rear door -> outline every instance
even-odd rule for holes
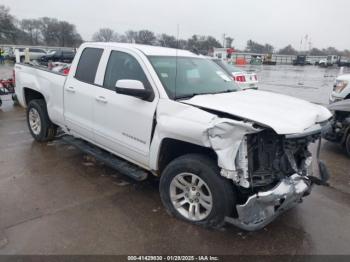
[[[99,81],[102,86],[98,90],[95,95],[94,106],[94,133],[96,142],[106,149],[114,153],[144,166],[148,166],[149,153],[153,122],[159,95],[151,78],[142,58],[138,54],[128,50],[119,49],[117,50],[111,50],[104,55],[104,60],[101,64],[101,68],[105,68],[104,72],[101,72]],[[119,94],[115,90],[116,82],[122,79],[140,80],[146,88],[153,91],[154,97],[152,101],[146,101],[135,97]]]
[[[76,70],[69,75],[64,88],[64,115],[66,124],[73,134],[77,136],[82,137],[88,140],[93,140],[93,103],[95,100],[95,86],[96,88],[95,79],[97,70],[103,53],[103,49],[87,47],[82,52]]]

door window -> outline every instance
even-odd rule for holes
[[[111,90],[115,90],[116,82],[121,79],[136,80],[141,81],[144,85],[146,89],[151,87],[144,72],[137,60],[131,55],[123,52],[117,51],[112,51],[107,66],[104,81],[104,87]]]
[[[95,79],[96,74],[103,51],[103,49],[91,48],[85,48],[82,53],[76,70],[75,77],[77,79],[83,82],[89,83],[93,84]]]

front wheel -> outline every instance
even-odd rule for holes
[[[189,154],[179,157],[171,162],[162,173],[160,181],[160,193],[162,201],[168,212],[176,217],[189,222],[207,227],[219,227],[223,225],[225,217],[232,215],[235,200],[233,186],[230,181],[220,176],[220,171],[215,162],[211,159],[203,155],[195,154]]]
[[[54,139],[56,134],[57,128],[50,120],[48,115],[45,101],[41,99],[31,100],[27,109],[27,123],[31,134],[35,140],[39,142],[43,142],[48,141]]]

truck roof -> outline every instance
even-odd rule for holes
[[[189,51],[180,49],[171,48],[155,46],[136,44],[128,43],[106,42],[87,42],[89,43],[85,43],[80,47],[111,47],[138,50],[144,53],[145,55],[150,56],[176,56],[189,57],[193,57],[204,58]]]

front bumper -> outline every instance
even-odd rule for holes
[[[293,207],[298,203],[302,201],[302,198],[310,193],[312,185],[311,181],[306,177],[295,174],[284,179],[272,189],[268,191],[258,193],[248,198],[245,204],[236,206],[238,215],[238,218],[227,217],[226,221],[244,230],[251,231],[259,230],[274,220],[279,215],[283,212]]]
[[[249,82],[251,83],[247,82],[249,83],[244,82],[240,82],[236,81],[235,83],[239,85],[238,86],[243,90],[252,89],[258,89],[258,82]]]

